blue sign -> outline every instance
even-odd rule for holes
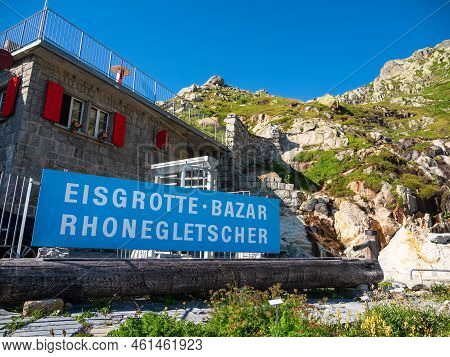
[[[279,200],[266,198],[178,187],[135,181],[50,170],[44,170],[41,185],[32,244],[36,246],[79,248],[93,248],[118,249],[235,252],[257,252],[280,253]]]

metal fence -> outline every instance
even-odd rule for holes
[[[109,78],[115,79],[116,75],[113,71],[113,66],[119,66],[126,69],[130,74],[123,77],[120,84],[140,96],[152,102],[168,112],[192,125],[198,120],[205,117],[204,113],[191,102],[181,97],[142,71],[106,46],[102,44],[73,24],[49,9],[45,9],[35,14],[0,34],[0,46],[10,52],[18,50],[38,40],[47,42],[57,47],[101,74]],[[216,140],[224,140],[223,135],[215,135]],[[212,133],[204,131],[206,135],[213,137]]]
[[[24,176],[8,173],[0,172],[0,258],[13,258],[34,256],[34,251],[30,248],[32,227],[34,223],[34,218],[30,216],[30,199],[34,189],[39,184],[31,178]]]

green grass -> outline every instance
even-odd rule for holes
[[[415,174],[406,173],[401,175],[397,181],[399,185],[400,184],[410,189],[418,196],[425,199],[433,197],[438,195],[441,191],[441,187],[434,183],[430,182],[430,180],[424,176],[415,175]]]
[[[325,182],[329,180],[334,179],[344,172],[358,165],[358,160],[353,157],[346,157],[340,162],[335,156],[338,150],[334,149],[332,150],[312,150],[300,152],[295,158],[295,161],[300,162],[316,161],[311,167],[303,172],[303,175],[310,181],[319,187],[322,187]]]

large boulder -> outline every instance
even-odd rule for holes
[[[380,242],[383,244],[387,244],[394,235],[398,230],[400,228],[400,224],[394,219],[393,214],[390,210],[384,207],[377,207],[372,218],[377,222],[382,234],[384,241]]]
[[[221,87],[225,86],[225,82],[223,78],[219,76],[215,75],[211,77],[203,84],[203,86],[201,87],[212,88],[217,87]]]
[[[410,288],[421,287],[429,287],[431,284],[448,279],[448,273],[435,271],[437,270],[450,270],[450,245],[436,244],[429,241],[426,231],[417,227],[410,226],[407,228],[403,227],[399,229],[389,243],[381,252],[379,256],[379,261],[384,273],[385,279],[403,283]],[[415,271],[412,269],[416,269],[435,270],[433,271]]]
[[[345,135],[344,130],[341,125],[328,123],[322,120],[313,121],[308,121],[296,120],[293,124],[287,131],[281,142],[283,152],[295,149],[297,152],[306,147],[310,148],[313,147],[326,150],[344,147],[348,145],[348,139]]]
[[[305,224],[300,216],[281,216],[280,219],[281,252],[285,254],[288,257],[303,258],[312,257],[312,244],[308,238]]]
[[[339,104],[337,99],[331,95],[329,94],[327,94],[325,95],[316,99],[317,102],[330,108],[335,108],[339,107]]]
[[[346,248],[364,242],[365,240],[364,231],[370,227],[370,217],[354,203],[347,201],[342,201],[339,206],[339,210],[334,215],[335,222],[334,226],[340,240]]]

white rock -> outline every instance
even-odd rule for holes
[[[417,271],[413,271],[411,276],[411,269],[439,269],[450,270],[450,246],[432,243],[427,239],[423,229],[411,227],[407,228],[403,227],[397,232],[386,247],[380,252],[379,261],[384,273],[384,279],[404,283],[410,288],[417,286],[429,286],[434,283],[448,279],[448,273]]]
[[[348,201],[342,201],[339,207],[339,211],[335,215],[335,229],[339,236],[339,240],[347,247],[349,247],[362,242],[365,240],[364,231],[370,227],[370,217],[355,204]]]

